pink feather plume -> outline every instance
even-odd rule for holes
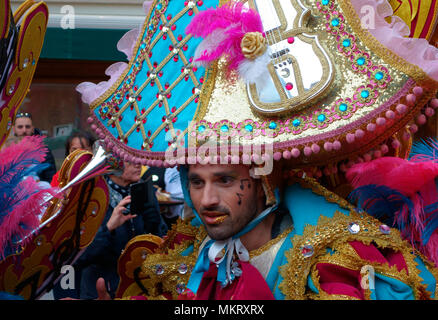
[[[47,150],[43,141],[44,137],[38,136],[25,137],[21,142],[0,150],[0,254],[0,258],[3,258],[6,246],[11,245],[14,239],[18,240],[24,237],[39,226],[39,219],[38,215],[42,213],[42,204],[45,198],[50,195],[57,196],[61,196],[58,192],[58,188],[43,189],[31,176],[26,177],[25,173],[34,166],[38,166],[44,159]]]
[[[345,175],[355,189],[369,185],[385,186],[399,192],[411,200],[413,205],[410,211],[405,205],[400,211],[394,213],[396,221],[402,222],[405,227],[402,233],[405,239],[410,241],[415,247],[438,266],[438,231],[433,232],[426,244],[422,244],[422,238],[426,221],[430,218],[426,214],[424,209],[428,206],[436,204],[438,200],[438,192],[435,180],[438,176],[438,163],[435,159],[429,158],[424,162],[426,156],[421,154],[409,161],[395,157],[384,157],[368,162],[356,164],[349,169]]]
[[[210,9],[203,11],[196,15],[186,29],[186,34],[191,34],[195,37],[201,37],[205,39],[198,46],[199,51],[195,55],[195,61],[207,64],[220,58],[222,55],[227,54],[230,70],[237,69],[239,65],[245,58],[242,54],[240,44],[245,34],[249,32],[258,32],[263,33],[263,27],[261,19],[258,13],[254,10],[245,8],[243,4],[239,2],[237,3],[230,3],[216,9]]]

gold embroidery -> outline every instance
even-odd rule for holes
[[[288,235],[293,229],[293,227],[290,227],[285,230],[278,236],[276,238],[272,239],[265,244],[259,248],[251,251],[249,252],[250,256],[250,260],[251,259],[260,255],[271,248],[274,245],[280,241]]]

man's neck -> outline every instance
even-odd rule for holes
[[[242,236],[241,235],[240,239],[242,243],[248,251],[256,250],[267,243],[267,242],[271,240],[271,234],[272,228],[275,218],[275,214],[270,213],[267,217],[251,230]]]

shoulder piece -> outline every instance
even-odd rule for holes
[[[148,250],[142,243],[144,239],[137,237],[132,240],[128,244],[119,260],[119,272],[121,279],[117,294],[117,298],[123,298],[142,295],[151,300],[170,299],[176,299],[180,294],[185,292],[186,286],[190,276],[191,271],[196,262],[199,247],[206,235],[205,229],[192,226],[189,221],[179,219],[172,227],[162,242],[152,250]],[[137,255],[133,254],[136,249]],[[126,255],[130,255],[127,260]]]
[[[324,191],[322,187],[317,188],[316,183],[311,180],[303,180],[301,186],[305,188],[311,188],[313,192],[323,196],[327,201],[338,203],[344,210],[340,210],[329,216],[321,212],[316,224],[307,224],[304,228],[302,234],[298,233],[292,239],[292,248],[286,252],[287,263],[280,268],[280,273],[284,280],[279,286],[286,299],[419,299],[429,299],[435,297],[437,290],[436,286],[437,272],[430,263],[416,252],[409,243],[401,238],[400,233],[397,229],[391,228],[365,213],[356,211],[352,206],[345,203],[334,194],[328,195],[329,191]],[[350,213],[341,212],[348,208]],[[380,290],[384,285],[386,290]]]

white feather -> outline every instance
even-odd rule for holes
[[[268,75],[268,69],[267,67],[270,61],[268,50],[266,50],[264,54],[260,56],[253,60],[246,59],[241,62],[238,68],[238,72],[242,79],[247,83],[260,83],[264,81]]]

